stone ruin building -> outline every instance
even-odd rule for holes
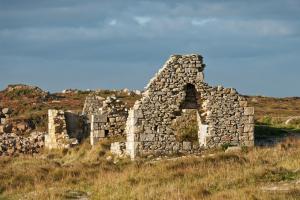
[[[45,145],[49,147],[55,147],[73,144],[71,138],[77,138],[80,136],[79,132],[88,132],[92,145],[94,145],[102,138],[117,136],[126,136],[126,142],[116,142],[111,145],[111,149],[112,153],[127,155],[133,159],[138,156],[157,155],[188,154],[198,154],[204,149],[219,147],[223,145],[242,146],[254,146],[254,107],[247,107],[247,102],[245,98],[237,93],[234,88],[213,87],[204,82],[204,70],[205,66],[202,56],[193,54],[191,55],[173,55],[150,81],[142,95],[141,99],[135,102],[134,106],[128,111],[123,103],[114,96],[105,98],[99,97],[92,95],[87,97],[83,111],[79,119],[73,116],[72,120],[67,120],[66,112],[60,111],[49,111],[49,134],[46,138]],[[178,134],[177,126],[181,124],[182,120],[195,121],[197,129],[192,141],[184,137],[180,138]],[[82,120],[85,126],[73,125],[68,132],[68,123],[77,124]],[[63,142],[59,142],[60,138],[65,138]],[[78,132],[74,135],[68,133]],[[193,114],[193,118],[189,117]]]
[[[69,148],[79,143],[83,139],[90,136],[90,144],[95,146],[101,138],[104,138],[118,136],[125,136],[124,132],[127,118],[128,116],[128,111],[124,103],[114,96],[110,96],[106,98],[101,97],[94,94],[91,94],[86,98],[83,110],[81,114],[75,113],[70,111],[56,110],[48,110],[48,133],[45,137],[45,147],[51,149],[58,149]]]
[[[239,146],[254,146],[254,107],[247,107],[247,100],[238,94],[235,89],[228,89],[220,86],[216,87],[212,87],[204,82],[204,75],[203,71],[205,66],[201,55],[173,55],[150,81],[143,95],[142,99],[137,101],[129,113],[126,125],[126,143],[116,143],[112,145],[112,151],[118,153],[124,153],[128,155],[133,159],[137,156],[143,156],[151,154],[158,155],[179,154],[177,153],[192,154],[197,154],[204,148],[214,148],[225,144]],[[194,143],[187,141],[178,141],[176,137],[174,128],[172,125],[181,114],[189,110],[195,110],[197,115],[198,129],[198,142]]]

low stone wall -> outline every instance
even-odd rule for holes
[[[11,156],[19,154],[32,154],[39,153],[40,151],[44,146],[44,137],[45,133],[39,132],[33,132],[27,137],[19,136],[14,133],[5,133],[1,135],[0,136],[0,156]]]
[[[85,101],[82,113],[82,115],[84,115],[88,116],[100,114],[100,109],[103,105],[103,101],[106,99],[100,96],[94,95],[96,94],[90,94],[92,95],[87,96]]]

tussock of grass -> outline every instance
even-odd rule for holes
[[[15,158],[0,158],[0,196],[12,199],[64,199],[73,195],[86,195],[93,199],[272,199],[276,194],[276,199],[297,199],[300,188],[294,186],[288,192],[267,192],[260,189],[266,185],[281,183],[291,183],[300,179],[299,165],[300,161],[300,142],[295,140],[291,140],[274,148],[257,148],[251,149],[247,152],[235,153],[216,152],[215,154],[201,157],[190,157],[152,162],[142,159],[133,163],[127,159],[116,161],[115,159],[107,160],[107,149],[109,141],[105,141],[93,149],[86,141],[79,147],[66,151],[46,151],[38,157],[22,156]]]

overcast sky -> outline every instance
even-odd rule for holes
[[[218,1],[210,0],[159,0],[31,0],[0,0],[0,90],[10,83],[23,83],[37,85],[46,90],[55,91],[60,91],[66,88],[92,89],[99,88],[119,88],[142,89],[168,58],[172,54],[180,54],[197,53],[202,54],[207,65],[205,72],[206,81],[212,85],[220,85],[237,88],[240,93],[252,95],[279,96],[300,96],[300,0],[253,0],[249,1],[235,0]]]

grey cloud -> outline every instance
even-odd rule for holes
[[[141,88],[147,80],[141,78],[135,82],[130,78],[135,71],[138,77],[149,78],[170,54],[198,52],[204,55],[210,68],[208,68],[208,80],[214,83],[220,81],[231,86],[238,85],[239,90],[248,92],[247,87],[253,82],[260,82],[259,78],[254,77],[249,81],[246,72],[255,75],[249,68],[254,70],[262,69],[266,72],[272,68],[277,69],[286,63],[284,67],[295,73],[300,71],[296,69],[297,57],[300,52],[300,11],[300,2],[296,0],[250,1],[244,1],[232,0],[228,1],[194,0],[185,1],[133,0],[114,1],[108,0],[71,0],[46,1],[42,0],[10,1],[0,0],[0,68],[5,70],[12,80],[17,80],[22,76],[13,69],[27,68],[31,73],[38,67],[44,67],[51,75],[57,68],[76,67],[75,75],[79,77],[83,68],[95,69],[99,74],[99,79],[93,76],[89,79],[85,73],[84,81],[90,82],[84,86],[100,84],[107,86],[116,87],[125,84]],[[255,83],[251,93],[262,92],[275,94],[274,85],[267,81],[265,85],[259,85]],[[57,79],[61,83],[51,86],[49,79],[46,87],[56,89],[73,82],[71,76],[64,81],[60,75]],[[6,85],[4,75],[0,75],[0,86]],[[109,73],[114,81],[108,81],[104,73]],[[274,69],[275,76],[282,72]],[[35,82],[40,84],[44,80],[40,79]],[[212,81],[209,77],[216,78],[216,82]],[[123,76],[117,75],[120,70]],[[63,75],[67,74],[65,69]],[[126,68],[130,69],[127,73]]]

